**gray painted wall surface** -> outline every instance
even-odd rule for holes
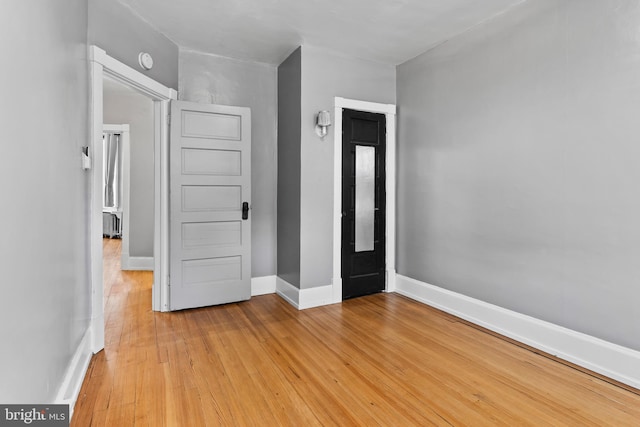
[[[136,15],[133,10],[115,0],[89,0],[89,19],[88,42],[102,48],[112,57],[152,78],[168,87],[176,89],[178,85],[178,46]],[[154,62],[153,68],[147,71],[143,70],[138,64],[138,56],[140,52],[147,52],[152,55]]]
[[[640,40],[637,36],[640,13],[639,1],[541,1],[529,2],[398,67],[399,140],[398,189],[398,273],[638,350],[640,346],[640,262],[640,199],[638,195],[640,144]]]
[[[2,264],[2,296],[0,306],[0,403],[53,402],[72,356],[89,325],[91,291],[89,285],[88,206],[89,174],[81,169],[81,147],[87,143],[88,78],[86,53],[87,5],[85,0],[31,1],[13,0],[2,4],[6,13],[0,13],[0,47],[5,59],[0,74],[5,85],[0,110],[0,126],[2,130],[2,154],[0,158],[0,184],[5,207],[0,212],[0,221],[4,225],[0,248]]]
[[[328,134],[322,140],[315,132],[315,116],[319,110],[330,110],[333,121],[334,96],[393,105],[396,100],[396,70],[394,66],[347,57],[325,50],[303,45],[302,52],[301,174],[301,289],[331,285],[332,269],[333,233],[333,148],[334,144],[333,127],[329,128]]]
[[[180,61],[179,98],[186,101],[237,106],[250,107],[252,115],[252,199],[251,204],[252,226],[252,277],[276,275],[276,186],[277,160],[276,156],[277,136],[277,71],[275,66],[235,60],[218,56],[186,51],[180,51]]]
[[[130,194],[129,255],[135,257],[153,257],[154,229],[154,112],[153,101],[133,91],[111,91],[105,90],[103,106],[103,121],[107,124],[130,124]]]
[[[277,203],[277,273],[282,279],[299,288],[300,284],[300,228],[301,148],[301,48],[297,48],[278,68],[278,170]]]

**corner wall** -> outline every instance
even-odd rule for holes
[[[301,281],[300,289],[304,289],[330,285],[332,277],[333,243],[333,186],[334,138],[332,128],[322,140],[315,132],[315,117],[319,110],[329,110],[332,115],[332,123],[336,123],[333,114],[335,96],[363,101],[390,104],[396,104],[396,70],[394,66],[345,56],[327,50],[309,46],[302,46],[302,61],[301,150],[301,204],[300,247]]]
[[[640,351],[640,288],[637,281],[640,276],[640,201],[638,194],[640,146],[640,42],[637,36],[640,8],[639,2],[562,1],[540,0],[520,6],[398,67],[397,91],[399,108],[397,269],[399,274]]]
[[[300,288],[300,227],[301,219],[300,215],[301,135],[301,83],[302,63],[301,48],[297,48],[278,68],[278,146],[277,229],[278,233],[277,246],[277,273],[280,278],[295,287]]]

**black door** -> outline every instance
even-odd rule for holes
[[[385,150],[386,124],[385,115],[344,109],[343,113],[342,170],[342,267],[343,299],[351,298],[379,292],[385,290]]]

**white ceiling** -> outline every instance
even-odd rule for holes
[[[178,0],[119,0],[182,48],[236,58],[279,65],[297,46],[304,44],[331,49],[346,55],[397,65],[526,0]]]

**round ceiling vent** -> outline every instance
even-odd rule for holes
[[[145,52],[141,52],[138,57],[139,65],[145,70],[150,70],[153,66],[153,60],[150,54]]]

